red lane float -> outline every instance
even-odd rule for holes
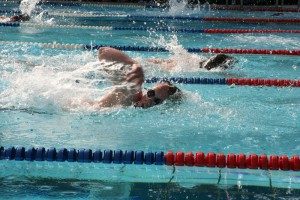
[[[195,162],[195,166],[201,167],[205,166],[205,154],[202,152],[196,152],[195,160],[194,164]]]
[[[235,10],[242,11],[246,10],[251,11],[262,11],[279,12],[300,12],[300,9],[294,8],[281,8],[259,7],[231,7],[217,6],[213,6],[212,9],[217,10]]]
[[[268,86],[287,87],[300,87],[300,80],[281,79],[265,79],[259,78],[261,79],[255,78],[252,79],[248,78],[227,78],[226,81],[227,85],[239,85],[258,86]]]
[[[204,29],[204,33],[221,34],[235,34],[252,33],[298,33],[299,35],[300,31],[300,30],[270,30],[258,29],[254,30],[248,29]]]
[[[220,53],[239,54],[256,54],[273,55],[287,55],[300,56],[300,50],[279,50],[261,49],[243,49],[225,48],[203,48],[199,50],[201,51],[199,52],[208,53]]]
[[[289,158],[285,155],[280,156],[276,155],[270,155],[269,160],[267,155],[263,154],[259,156],[255,154],[251,154],[247,156],[244,154],[235,154],[231,153],[226,156],[222,152],[217,155],[213,152],[210,152],[205,155],[203,152],[196,152],[195,155],[191,152],[188,152],[186,155],[182,152],[176,152],[174,157],[174,153],[169,151],[165,156],[166,165],[187,166],[209,167],[216,168],[214,167],[223,168],[232,168],[246,169],[246,168],[250,169],[273,170],[280,170],[287,171],[291,170],[296,171],[300,171],[300,162],[299,157],[300,156],[296,155],[291,158]]]
[[[260,18],[202,18],[203,21],[208,21],[225,22],[238,22],[255,23],[300,23],[300,19],[278,19]]]

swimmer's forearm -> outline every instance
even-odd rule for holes
[[[94,102],[92,102],[92,105],[97,105],[100,107],[112,107],[117,105],[128,106],[129,106],[136,102],[138,97],[139,91],[142,89],[138,90],[132,90],[125,88],[115,88],[113,91],[105,95],[98,100],[97,100]]]
[[[115,62],[118,62],[123,63],[127,65],[132,65],[136,63],[138,63],[137,62],[124,53],[116,49],[109,47],[101,47],[98,51],[98,57],[100,61],[103,60]]]
[[[155,64],[168,63],[174,63],[174,60],[165,58],[150,58],[146,59],[147,62],[151,62]]]
[[[145,61],[151,62],[158,65],[162,70],[170,71],[176,66],[176,62],[175,61],[171,59],[161,58],[150,58]]]

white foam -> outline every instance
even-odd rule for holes
[[[175,73],[188,72],[194,72],[201,71],[206,72],[207,70],[199,68],[199,62],[207,59],[203,56],[202,55],[188,52],[183,46],[179,44],[178,39],[176,35],[172,35],[170,39],[166,39],[164,36],[160,36],[160,38],[157,42],[157,46],[164,46],[171,54],[172,55],[168,58],[174,61],[175,65],[170,71],[173,75]]]
[[[98,112],[107,111],[107,109],[100,109],[99,106],[87,103],[92,102],[99,98],[108,92],[114,87],[120,86],[131,87],[125,80],[125,73],[129,68],[124,69],[124,65],[106,62],[99,62],[92,52],[84,52],[80,54],[70,55],[61,54],[50,56],[38,55],[40,56],[24,55],[25,60],[16,60],[5,58],[0,60],[1,64],[5,70],[0,72],[0,77],[2,77],[7,86],[0,94],[0,109],[26,109],[30,108],[36,110],[42,110],[48,112],[58,112],[64,110],[78,112]],[[26,60],[32,60],[35,62],[29,62]],[[106,68],[111,67],[109,72]],[[112,110],[121,108],[117,107]]]
[[[27,62],[19,63],[3,63],[8,68],[13,68],[12,73],[5,72],[1,72],[2,78],[5,74],[5,80],[9,86],[0,94],[0,108],[17,108],[15,109],[31,108],[42,109],[48,111],[54,111],[68,109],[70,104],[72,101],[81,102],[88,98],[93,99],[99,97],[103,91],[95,86],[95,82],[100,80],[84,78],[84,75],[88,69],[93,67],[96,63],[92,62],[86,62],[82,67],[81,65],[85,59],[86,54],[78,55],[72,57],[72,62],[69,61],[70,57],[62,54],[51,57],[39,56],[34,57],[34,56],[25,55],[24,58],[35,60],[35,61],[44,63],[37,66],[29,66]],[[76,82],[76,81],[80,74],[85,81],[86,82]]]
[[[32,12],[35,8],[36,4],[41,0],[22,0],[20,4],[19,9],[20,9],[22,14],[28,14],[30,16]]]
[[[180,15],[184,15],[186,16],[194,14],[199,14],[201,11],[200,7],[200,3],[199,0],[197,6],[193,7],[190,6],[188,0],[171,0],[169,1],[168,2],[169,6],[168,15],[176,16]]]

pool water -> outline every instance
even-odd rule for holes
[[[97,99],[112,87],[97,63],[97,51],[69,50],[46,48],[33,44],[29,45],[21,42],[59,43],[134,46],[157,46],[167,48],[170,52],[152,52],[126,51],[127,54],[143,64],[146,77],[163,77],[255,78],[299,79],[300,56],[262,55],[232,55],[239,60],[233,69],[225,70],[217,69],[212,71],[200,70],[194,65],[186,65],[192,57],[207,58],[210,54],[193,54],[185,52],[185,48],[206,48],[281,49],[300,50],[300,34],[216,34],[146,31],[77,29],[69,28],[24,27],[12,27],[0,26],[1,41],[13,41],[15,44],[0,44],[0,145],[6,147],[11,146],[73,148],[140,150],[146,151],[221,152],[225,154],[233,153],[279,155],[295,156],[300,152],[299,138],[300,93],[299,88],[261,87],[216,85],[176,84],[180,89],[185,91],[185,97],[182,102],[175,104],[169,102],[147,109],[137,109],[132,106],[98,110],[92,107],[70,106],[74,104],[79,105],[85,99]],[[0,161],[3,170],[0,174],[1,193],[8,197],[19,196],[25,192],[28,199],[68,198],[139,199],[193,199],[201,198],[222,199],[266,199],[299,197],[299,172],[267,172],[260,170],[252,170],[222,171],[222,181],[218,184],[218,169],[179,167],[172,182],[167,183],[172,176],[172,167],[150,166],[131,166],[61,163]],[[58,6],[46,4],[37,6],[35,11],[43,14],[33,14],[33,19],[29,22],[42,25],[51,24],[126,27],[164,27],[202,29],[206,28],[249,29],[270,29],[299,30],[299,24],[251,23],[217,23],[193,20],[186,20],[119,17],[115,15],[227,17],[279,18],[272,16],[272,12],[217,11],[204,8],[170,10],[157,8],[129,7]],[[164,71],[158,67],[146,63],[145,59],[154,57],[173,58],[181,63],[171,72]],[[110,15],[105,17],[64,17],[62,13],[88,13]],[[6,10],[13,9],[18,10],[18,4],[0,2],[0,9]],[[300,18],[298,13],[285,13],[280,18]],[[153,84],[145,83],[145,87],[150,88]],[[56,12],[62,16],[50,15]],[[102,170],[107,173],[97,173]]]

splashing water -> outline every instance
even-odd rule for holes
[[[209,3],[210,2],[206,2],[203,4],[203,8],[207,8],[209,12],[210,10],[211,12],[211,7]]]
[[[36,5],[39,1],[40,0],[22,0],[20,4],[19,10],[20,9],[22,14],[28,14],[29,16],[31,15],[33,10],[34,10]]]
[[[164,36],[161,36],[159,40],[156,42],[158,42],[157,46],[163,46],[172,54],[169,58],[175,62],[177,64],[169,71],[172,73],[178,73],[190,72],[203,71],[203,72],[208,71],[200,68],[199,67],[199,62],[207,59],[203,56],[198,54],[189,53],[183,46],[179,44],[178,39],[176,35],[172,35],[169,42]]]
[[[108,62],[101,62],[96,59],[92,52],[76,53],[70,55],[60,54],[51,56],[43,55],[22,55],[23,61],[5,58],[0,59],[0,64],[2,68],[0,75],[3,86],[0,93],[0,110],[23,110],[27,112],[48,113],[60,113],[64,112],[87,113],[106,113],[119,112],[125,109],[120,106],[116,106],[112,108],[101,108],[96,105],[89,104],[90,101],[95,101],[112,90],[112,87],[121,86],[131,86],[124,82],[124,76],[121,70],[130,70],[128,69],[123,69],[124,65]],[[232,116],[235,110],[217,106],[210,102],[205,101],[197,91],[196,93],[185,91],[184,109],[189,113],[193,113],[196,104],[198,112],[205,116],[216,116],[227,120],[227,116]],[[172,102],[167,103],[160,105],[173,109],[174,105]],[[174,50],[175,54],[182,51],[185,53],[180,46]]]
[[[123,64],[97,61],[91,53],[88,54],[74,55],[69,58],[64,55],[60,55],[49,57],[40,56],[36,57],[25,55],[26,60],[36,60],[34,64],[23,60],[14,60],[10,63],[5,59],[1,59],[0,62],[5,70],[0,71],[0,77],[2,77],[6,85],[4,89],[0,94],[0,109],[27,109],[52,113],[53,112],[67,111],[82,112],[98,112],[100,108],[88,103],[100,98],[114,87],[133,87],[125,81],[124,73],[131,68],[127,68]],[[106,110],[101,108],[100,112]]]
[[[69,100],[76,96],[80,98],[84,96],[90,97],[96,93],[94,88],[90,87],[91,81],[87,84],[77,84],[74,79],[78,77],[70,72],[70,70],[74,70],[74,63],[68,63],[63,55],[55,56],[49,60],[44,59],[45,64],[33,65],[29,66],[26,62],[3,63],[4,67],[2,68],[10,68],[10,71],[5,71],[0,74],[4,79],[8,86],[0,95],[0,109],[26,109],[30,108],[52,112],[58,111],[66,106]],[[39,60],[40,58],[31,57],[27,60]],[[74,57],[74,59],[80,59],[80,56]],[[93,63],[86,64],[92,66]]]
[[[170,8],[169,9],[169,14],[173,15],[181,13],[185,10],[188,3],[188,1],[186,0],[170,0],[169,3]]]
[[[171,15],[175,16],[176,15],[186,15],[195,14],[193,13],[199,14],[200,10],[200,4],[199,0],[197,6],[193,7],[190,6],[188,0],[170,0],[169,3],[169,10],[168,14]]]

